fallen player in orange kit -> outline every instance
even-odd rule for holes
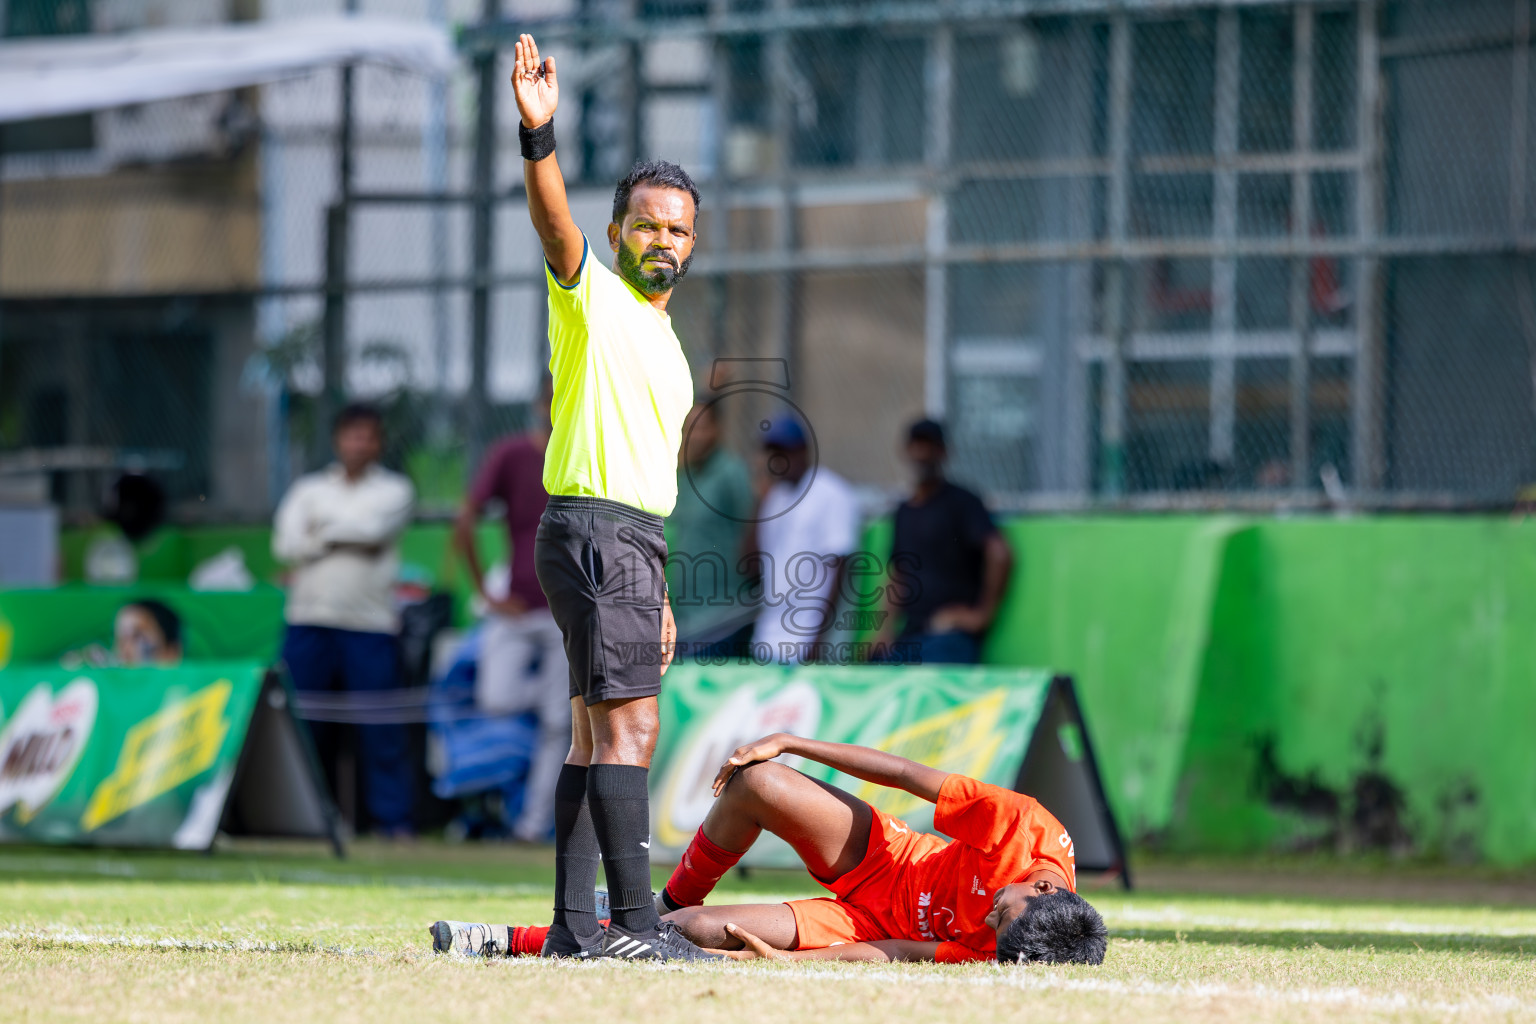
[[[657,901],[666,922],[699,946],[745,958],[936,961],[946,963],[996,959],[1002,962],[1101,963],[1108,941],[1102,916],[1075,892],[1074,844],[1057,819],[1029,796],[869,748],[775,734],[739,748],[721,767],[714,784],[717,800]],[[766,829],[787,842],[832,897],[767,904],[702,906],[704,899]],[[782,754],[798,755],[859,779],[906,792],[936,804],[934,827],[954,840],[918,832],[853,795],[771,760]],[[435,948],[472,954],[539,953],[544,929],[441,922],[432,926]]]

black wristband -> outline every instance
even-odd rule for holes
[[[551,155],[555,150],[555,136],[552,116],[548,121],[532,130],[519,122],[518,130],[521,155],[525,160],[537,162]]]

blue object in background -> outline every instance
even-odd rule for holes
[[[432,681],[429,708],[429,729],[442,761],[432,785],[434,794],[443,799],[476,796],[496,789],[502,793],[506,821],[514,821],[522,805],[524,786],[537,743],[538,721],[535,712],[506,716],[482,716],[476,706],[474,696],[480,634],[478,627],[465,638],[445,675]]]

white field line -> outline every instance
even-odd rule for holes
[[[281,884],[327,884],[342,887],[373,887],[428,888],[446,891],[471,891],[488,895],[522,896],[549,894],[553,886],[531,883],[497,884],[459,879],[389,874],[385,871],[376,876],[305,869],[277,869],[268,874],[259,872],[243,873],[236,868],[190,864],[176,866],[174,871],[142,871],[132,863],[109,858],[56,860],[50,858],[0,855],[0,870],[46,874],[87,874],[105,878],[142,879],[164,882],[224,882],[232,884],[270,883]]]
[[[1482,923],[1426,922],[1398,919],[1375,920],[1368,914],[1355,921],[1302,918],[1259,918],[1213,914],[1192,914],[1170,907],[1118,907],[1104,913],[1113,929],[1140,924],[1165,924],[1207,928],[1224,928],[1260,932],[1303,931],[1326,933],[1374,932],[1437,935],[1461,937],[1515,937],[1530,936],[1536,941],[1536,916],[1524,911],[1516,912],[1527,919],[1524,925],[1498,925]]]
[[[1536,1015],[1536,1002],[1503,995],[1474,995],[1462,1000],[1434,1000],[1398,993],[1373,992],[1354,987],[1281,988],[1265,985],[1234,985],[1217,982],[1161,982],[1145,978],[1072,978],[1047,967],[1018,967],[995,965],[989,970],[942,975],[934,971],[910,972],[882,967],[825,964],[817,967],[763,963],[740,966],[754,977],[775,980],[788,978],[837,983],[877,983],[897,987],[926,986],[974,988],[1003,988],[1034,992],[1060,992],[1179,1000],[1258,1001],[1291,1005],[1319,1005],[1345,1010],[1426,1013],[1440,1016],[1506,1014]],[[506,966],[526,969],[613,970],[648,970],[719,976],[720,966],[551,962],[529,957],[503,961]]]
[[[760,964],[735,966],[713,965],[638,964],[631,962],[580,963],[523,957],[499,961],[503,967],[539,970],[645,970],[718,976],[721,970],[743,970],[748,978],[782,979],[929,987],[1004,988],[1038,992],[1078,993],[1183,1000],[1248,1000],[1295,1005],[1319,1005],[1348,1009],[1459,1015],[1501,1013],[1536,1015],[1536,1002],[1503,995],[1474,995],[1458,1001],[1430,1000],[1400,993],[1376,993],[1354,987],[1280,988],[1264,985],[1234,985],[1217,982],[1161,982],[1143,978],[1122,979],[1069,977],[1050,968],[996,967],[982,973],[970,970],[945,976],[931,971],[909,972],[888,968],[829,964],[819,967]],[[316,952],[340,956],[376,957],[377,951],[352,947],[324,947],[298,943],[218,942],[126,935],[104,936],[78,931],[4,931],[0,931],[0,940],[30,940],[51,944],[219,952]],[[445,962],[483,963],[478,958],[444,957]]]
[[[995,973],[962,975],[946,978],[876,969],[857,973],[789,967],[770,969],[774,977],[788,976],[845,983],[868,980],[905,984],[1013,988],[1028,991],[1053,991],[1179,999],[1242,999],[1298,1005],[1321,1005],[1345,1008],[1441,1014],[1470,1014],[1509,1013],[1536,1014],[1536,1002],[1500,995],[1477,995],[1457,1001],[1428,1000],[1400,993],[1375,993],[1353,987],[1279,988],[1263,985],[1241,986],[1215,982],[1159,982],[1147,979],[1089,979],[1065,976],[1050,969],[997,966]]]

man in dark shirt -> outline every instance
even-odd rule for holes
[[[547,380],[534,409],[532,429],[497,442],[487,453],[454,525],[454,545],[465,559],[477,591],[486,602],[489,612],[482,627],[476,677],[476,704],[482,712],[512,714],[532,710],[538,713],[540,737],[527,782],[521,813],[513,826],[513,836],[524,841],[547,841],[554,827],[554,786],[569,747],[571,725],[568,692],[568,667],[562,639],[536,575],[534,564],[535,535],[548,498],[542,482],[544,455],[550,434],[550,390]],[[510,578],[503,582],[498,572],[485,573],[475,544],[474,529],[491,500],[500,502],[508,535]]]
[[[977,495],[948,481],[943,472],[946,450],[942,425],[926,418],[911,425],[905,452],[916,479],[914,492],[896,508],[889,579],[885,603],[887,614],[877,641],[886,645],[895,637],[888,658],[926,663],[977,663],[982,640],[994,618],[1012,568],[1012,552]]]

